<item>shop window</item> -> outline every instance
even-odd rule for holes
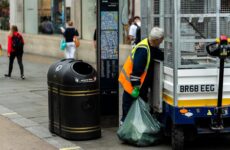
[[[56,33],[60,33],[60,27],[66,26],[65,25],[65,0],[53,0],[52,3],[51,19],[53,23],[55,30]]]
[[[39,0],[39,6],[38,4],[39,13],[38,11],[39,16],[38,21],[39,19],[39,33],[48,34],[55,34],[60,33],[60,27],[64,27],[65,25],[65,13],[64,9],[65,7],[65,1],[63,0]]]
[[[53,24],[51,21],[51,0],[39,0],[38,9],[38,15],[39,15],[38,19],[39,29],[39,33],[49,34],[53,34],[54,33],[54,29]]]
[[[71,20],[71,8],[70,7],[66,7],[66,20],[67,22]]]
[[[9,30],[9,16],[10,18],[9,14],[10,10],[9,12],[9,0],[0,0],[0,29],[3,30]]]

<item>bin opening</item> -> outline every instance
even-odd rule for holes
[[[92,73],[93,72],[93,68],[88,64],[83,62],[76,62],[73,66],[73,70],[79,74],[86,75],[88,75]]]

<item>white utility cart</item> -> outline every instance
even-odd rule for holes
[[[151,103],[155,111],[159,113],[161,121],[165,128],[166,133],[172,134],[172,146],[174,150],[182,150],[184,147],[184,142],[187,135],[191,136],[195,133],[199,134],[224,133],[230,133],[230,61],[228,58],[228,45],[230,40],[225,37],[217,40],[222,34],[230,37],[230,0],[143,0],[142,6],[142,32],[145,37],[153,26],[159,26],[163,28],[165,32],[165,39],[162,47],[164,50],[164,62],[160,62],[156,61],[155,66],[153,97]],[[215,57],[206,52],[206,46],[213,42],[217,42],[209,49],[215,49],[218,54]],[[221,80],[220,67],[220,56],[225,57],[224,62],[224,75]],[[222,93],[219,81],[223,80],[223,95],[218,93]],[[218,94],[221,102],[218,103]],[[228,42],[223,44],[221,41]]]

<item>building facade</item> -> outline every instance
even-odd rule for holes
[[[19,30],[23,35],[25,39],[25,52],[30,53],[54,57],[63,57],[63,53],[59,49],[59,44],[62,37],[60,33],[60,27],[65,27],[67,21],[71,19],[74,23],[74,25],[78,30],[80,34],[81,41],[81,45],[77,51],[76,57],[83,60],[87,61],[90,63],[96,63],[96,51],[93,45],[93,35],[96,28],[96,23],[97,19],[96,12],[96,6],[97,0],[0,0],[0,42],[3,46],[3,48],[6,48],[7,38],[9,27],[9,25],[17,25]],[[135,15],[140,15],[140,0],[120,0],[120,36],[120,52],[125,53],[131,49],[129,45],[126,45],[127,42],[126,39],[128,35],[128,20]],[[54,29],[53,33],[47,33],[43,31],[42,24],[46,20],[51,21]],[[126,55],[122,54],[121,59],[124,57],[124,60]]]
[[[10,25],[17,25],[20,33],[21,32],[25,40],[25,44],[24,51],[28,53],[51,57],[64,58],[63,52],[59,50],[60,40],[63,38],[60,32],[60,27],[65,27],[68,20],[72,20],[74,23],[74,25],[78,30],[80,34],[80,39],[81,44],[76,53],[76,58],[95,65],[96,63],[96,56],[97,52],[93,44],[93,38],[94,32],[96,28],[97,17],[96,13],[97,7],[97,0],[0,0],[0,44],[2,44],[5,50],[7,46],[7,40],[8,32]],[[120,0],[120,15],[119,23],[120,31],[119,35],[120,39],[119,60],[120,66],[122,65],[130,52],[131,48],[127,41],[129,23],[129,19],[137,15],[140,16],[140,0]],[[43,22],[47,20],[51,22],[53,26],[54,30],[51,34],[44,31],[42,26]]]

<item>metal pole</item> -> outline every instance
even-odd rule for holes
[[[173,45],[174,51],[174,59],[173,74],[174,78],[173,76],[173,87],[174,85],[173,89],[174,89],[173,93],[174,101],[173,105],[176,106],[178,105],[178,97],[177,93],[178,77],[178,58],[180,58],[179,54],[180,54],[179,44],[179,40],[177,39],[179,39],[180,29],[180,18],[179,14],[180,10],[180,2],[182,1],[178,0],[174,0],[173,3],[174,1],[174,22],[173,20],[174,24],[174,41],[173,39],[174,47]]]
[[[218,95],[217,110],[217,124],[220,125],[221,125],[222,120],[221,122],[222,107],[222,104],[223,90],[224,70],[224,62],[225,58],[220,58],[220,63],[219,76],[219,80]]]

